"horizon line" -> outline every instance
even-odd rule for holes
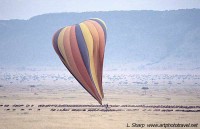
[[[74,11],[70,12],[52,12],[40,14],[32,16],[28,18],[20,19],[21,18],[17,19],[19,18],[4,19],[0,19],[0,21],[4,21],[17,20],[29,20],[35,17],[44,15],[53,14],[69,13],[78,13],[76,14],[81,13],[87,13],[102,12],[121,12],[136,11],[154,11],[159,12],[172,11],[187,10],[200,10],[200,8],[183,8],[181,9],[176,9],[162,10],[155,10],[157,9],[153,10],[148,9],[136,10],[105,10],[91,11],[82,11],[72,12]]]

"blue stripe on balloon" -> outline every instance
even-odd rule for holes
[[[64,60],[64,59],[62,55],[59,50],[58,45],[58,38],[60,33],[63,28],[62,28],[56,32],[53,38],[53,45],[55,50],[56,48],[56,51],[60,57]]]
[[[90,62],[89,58],[89,54],[86,44],[84,37],[82,33],[82,31],[79,25],[76,25],[75,28],[76,37],[79,49],[84,63],[88,73],[89,73],[89,74],[92,79],[91,75],[90,68],[90,63],[88,62]]]

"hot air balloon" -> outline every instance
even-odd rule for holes
[[[102,82],[103,64],[105,47],[106,43],[106,35],[107,37],[106,29],[107,29],[104,21],[100,19],[96,18],[93,18],[71,26],[67,26],[60,29],[54,34],[52,43],[55,50],[57,54],[67,69],[88,93],[92,96],[101,104],[102,104],[102,100],[104,97]]]

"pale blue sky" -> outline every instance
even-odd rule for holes
[[[183,9],[200,8],[200,0],[0,0],[0,19],[29,19],[30,17],[38,15],[47,13],[64,12],[76,12],[95,11],[100,11],[121,10],[172,10]]]

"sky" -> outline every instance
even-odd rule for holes
[[[48,13],[67,12],[78,12],[99,11],[104,11],[123,10],[161,10],[159,11],[168,10],[187,9],[196,8],[200,9],[200,0],[0,0],[0,20],[17,19],[28,19],[34,16]]]

